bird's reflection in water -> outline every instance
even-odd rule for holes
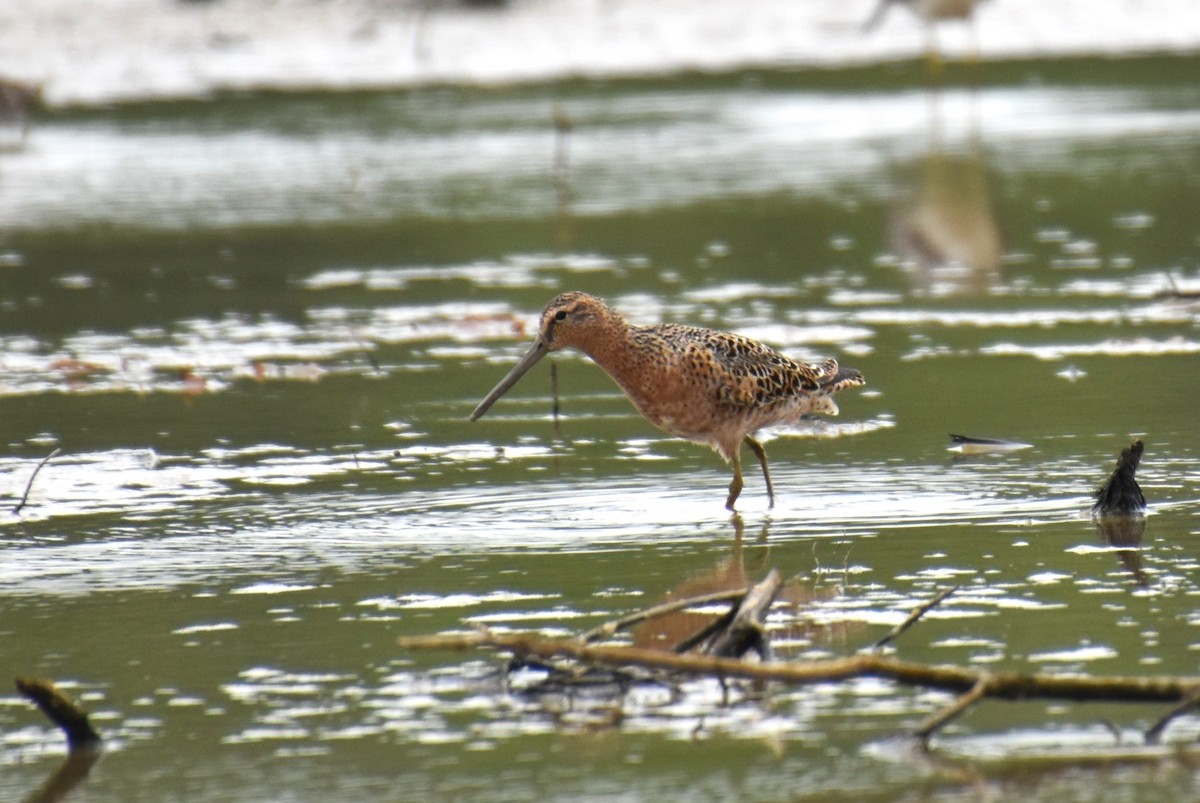
[[[944,143],[943,128],[948,124],[939,91],[931,91],[928,145],[924,155],[897,171],[907,189],[901,193],[888,220],[887,237],[889,244],[906,262],[912,273],[916,289],[923,294],[938,296],[981,293],[999,282],[1003,251],[1003,243],[992,200],[988,168],[980,144],[974,102],[967,109],[969,131],[966,143],[952,148]]]
[[[661,604],[746,588],[761,580],[771,568],[767,543],[771,522],[764,520],[749,559],[744,541],[744,524],[740,515],[730,518],[734,533],[731,553],[710,568],[693,573],[666,592],[655,603]],[[813,623],[806,615],[814,603],[836,597],[840,589],[832,583],[818,587],[811,581],[793,577],[784,582],[778,593],[773,610],[775,620],[783,619],[788,623],[780,627],[772,623],[770,633],[772,641],[788,642],[788,649],[830,639],[857,624],[839,623]],[[715,621],[730,606],[726,603],[717,603],[707,612],[684,610],[650,619],[635,628],[633,634],[634,646],[653,649],[671,650]]]
[[[70,751],[65,759],[40,786],[24,799],[24,803],[55,803],[63,800],[82,783],[102,754],[102,750],[97,747]]]
[[[1117,548],[1116,553],[1120,561],[1139,587],[1145,587],[1150,583],[1142,565],[1142,557],[1140,547],[1146,529],[1146,517],[1140,513],[1099,515],[1094,519],[1100,539],[1108,545]]]

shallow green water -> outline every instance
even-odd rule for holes
[[[251,97],[69,114],[43,122],[22,151],[0,155],[0,196],[9,226],[0,234],[0,421],[4,421],[0,670],[55,679],[81,698],[111,745],[85,784],[87,799],[747,798],[936,796],[974,800],[980,788],[893,738],[945,702],[945,697],[868,682],[723,698],[707,683],[631,692],[619,728],[596,727],[615,703],[505,693],[489,656],[406,654],[395,638],[478,624],[567,634],[652,603],[675,588],[742,584],[774,567],[795,579],[773,621],[782,655],[848,654],[872,642],[940,587],[964,588],[898,643],[903,658],[994,667],[1121,674],[1196,674],[1197,510],[1200,452],[1194,405],[1200,359],[1200,306],[1161,293],[1196,283],[1200,147],[1194,60],[1145,61],[1132,81],[1073,65],[986,77],[983,89],[930,96],[880,75],[775,75],[473,92]],[[778,504],[770,512],[757,476],[742,495],[743,538],[722,506],[729,474],[711,452],[666,438],[640,419],[599,370],[577,355],[556,358],[562,416],[556,437],[548,368],[540,367],[474,425],[465,416],[523,351],[544,301],[565,288],[592,290],[637,321],[677,320],[744,332],[806,359],[833,356],[865,373],[869,387],[841,395],[842,416],[769,441]],[[986,703],[944,732],[938,751],[995,795],[1139,800],[1193,789],[1186,769],[1021,762],[1110,748],[1104,717],[1131,737],[1162,714],[1148,707]],[[0,697],[0,797],[20,800],[62,762],[61,739],[23,699]],[[1090,494],[1133,436],[1148,443],[1139,478],[1152,507],[1138,548],[1110,547],[1086,514]],[[960,460],[947,451],[949,432],[1023,440],[1033,449]],[[11,514],[37,461],[57,447],[19,514]],[[574,127],[557,143],[551,121],[556,105]],[[1194,739],[1196,721],[1183,718],[1167,736]]]

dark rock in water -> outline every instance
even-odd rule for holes
[[[1110,477],[1095,493],[1095,502],[1091,510],[1096,514],[1124,514],[1144,512],[1146,507],[1145,498],[1136,480],[1135,475],[1144,450],[1144,443],[1140,439],[1123,449],[1118,459],[1117,465]]]

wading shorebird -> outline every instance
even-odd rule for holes
[[[871,16],[863,26],[863,33],[869,33],[881,23],[890,7],[894,5],[907,6],[922,22],[925,28],[927,59],[930,70],[936,74],[941,68],[941,58],[937,45],[934,27],[936,23],[948,20],[961,20],[969,23],[971,40],[970,51],[972,61],[978,61],[978,52],[977,31],[975,27],[974,13],[981,0],[879,0]]]
[[[633,325],[595,296],[581,292],[566,292],[551,300],[542,313],[537,338],[527,353],[476,407],[469,420],[476,421],[536,363],[548,353],[565,348],[577,348],[599,365],[618,385],[641,414],[652,423],[672,435],[713,447],[734,469],[725,507],[732,511],[743,486],[739,446],[747,444],[761,464],[771,508],[775,500],[764,447],[751,436],[762,427],[794,423],[808,412],[836,415],[839,410],[830,396],[844,388],[865,384],[860,371],[840,366],[834,358],[812,365],[788,357],[755,340],[735,334],[679,324]]]
[[[940,21],[953,19],[966,20],[971,19],[979,0],[880,0],[871,16],[863,26],[864,32],[869,32],[879,25],[891,5],[906,5],[927,25]]]

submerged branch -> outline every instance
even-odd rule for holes
[[[671,602],[604,624],[576,638],[548,638],[535,633],[496,633],[485,628],[474,631],[399,638],[400,647],[410,650],[454,650],[487,649],[511,654],[517,662],[566,660],[578,662],[580,669],[601,666],[616,670],[645,669],[676,675],[706,676],[723,682],[733,679],[801,685],[844,682],[863,677],[881,678],[902,685],[951,693],[955,699],[920,723],[912,733],[925,745],[936,732],[984,699],[1130,702],[1175,704],[1145,735],[1152,744],[1172,720],[1200,704],[1200,676],[1150,677],[1119,676],[1101,677],[1072,674],[1005,672],[950,665],[934,665],[902,660],[882,653],[881,648],[902,634],[959,588],[944,589],[914,609],[907,618],[874,645],[874,649],[851,656],[804,661],[771,662],[763,622],[781,584],[779,573],[772,569],[762,581],[752,587]],[[671,651],[622,645],[590,643],[633,624],[690,607],[724,600],[736,600],[733,608]],[[762,660],[752,663],[739,657],[753,648]],[[705,643],[700,653],[687,651]]]
[[[400,647],[412,650],[448,650],[493,649],[524,658],[567,658],[610,666],[635,666],[685,674],[802,684],[844,681],[860,677],[879,677],[903,684],[962,694],[972,691],[986,678],[984,697],[1009,700],[1028,699],[1125,702],[1179,702],[1200,688],[1200,676],[1133,677],[1129,676],[1097,677],[1052,674],[984,671],[965,667],[922,664],[873,653],[814,661],[766,663],[750,663],[737,659],[691,654],[680,655],[649,649],[624,646],[584,644],[575,639],[552,639],[526,633],[496,633],[483,631],[400,638]]]

